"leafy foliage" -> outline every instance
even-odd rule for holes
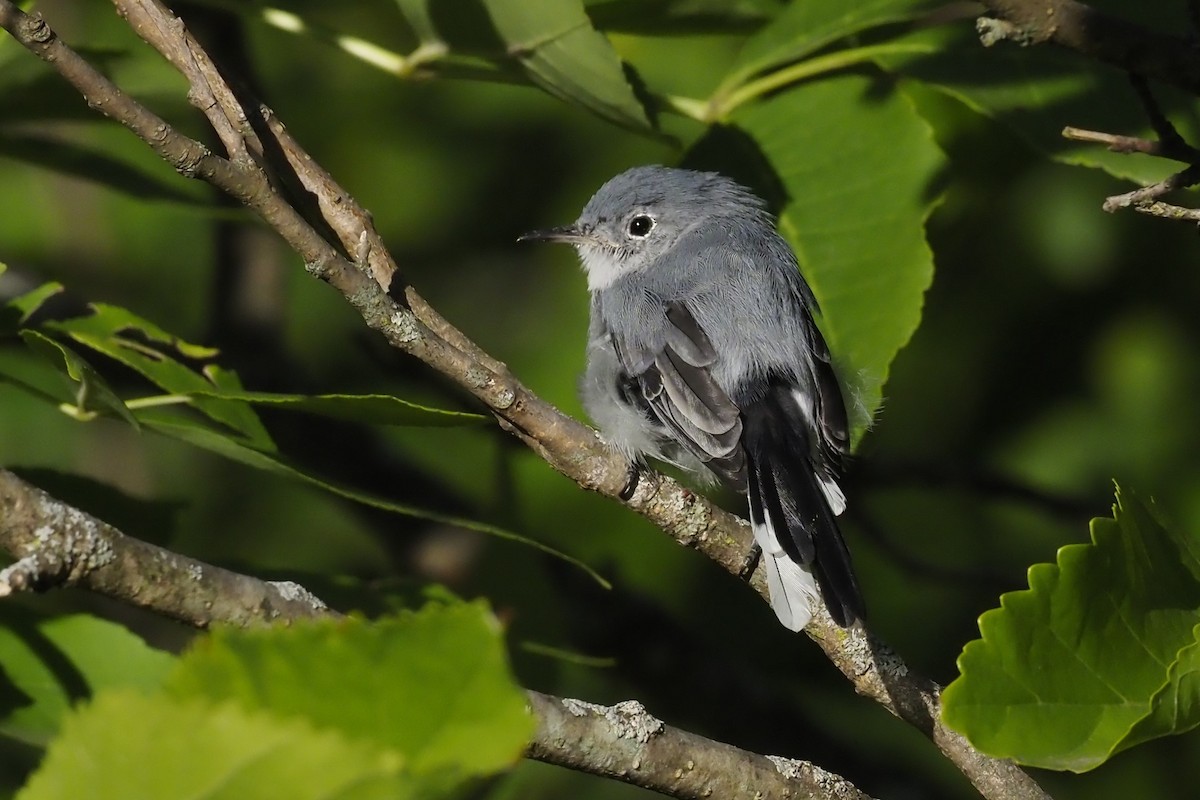
[[[186,361],[208,361],[219,354],[215,349],[190,344],[126,310],[103,304],[92,304],[87,314],[44,322],[40,328],[19,329],[20,338],[74,386],[73,402],[61,402],[62,411],[85,422],[101,411],[113,413],[138,430],[144,427],[254,468],[280,475],[377,509],[432,520],[526,544],[584,570],[599,583],[607,586],[605,579],[578,559],[499,526],[401,503],[318,477],[281,454],[251,406],[259,405],[296,410],[327,417],[374,424],[451,426],[478,423],[482,415],[434,409],[387,395],[324,395],[308,396],[245,392],[237,375],[210,361],[197,370]],[[169,396],[132,399],[138,410],[136,414],[91,364],[77,351],[42,330],[61,334],[136,371]],[[58,284],[47,284],[15,299],[2,308],[10,319],[25,323],[62,289]],[[0,360],[0,378],[42,400],[56,401],[18,370],[7,369]],[[206,415],[217,426],[164,408],[184,403]]]
[[[1150,128],[1123,76],[1052,48],[980,47],[971,17],[921,1],[717,0],[398,0],[394,7],[289,3],[285,10],[210,0],[211,20],[246,33],[247,54],[291,129],[367,202],[415,286],[533,387],[571,410],[586,307],[573,274],[508,263],[513,232],[566,218],[597,183],[632,162],[659,161],[727,171],[767,196],[823,307],[822,324],[850,395],[867,478],[853,482],[847,528],[873,532],[853,543],[877,627],[920,663],[949,663],[965,609],[989,606],[1025,564],[1084,531],[1077,507],[1103,504],[1110,477],[1153,488],[1190,531],[1200,529],[1195,302],[1194,242],[1096,213],[1108,179],[1159,180],[1172,166],[1062,139],[1064,125],[1135,135]],[[689,655],[703,636],[755,655],[755,675],[721,666],[731,684],[771,686],[772,705],[830,703],[819,724],[857,746],[875,724],[841,686],[821,688],[817,670],[796,688],[804,644],[761,645],[780,633],[740,604],[744,595],[639,530],[617,509],[596,505],[534,460],[513,454],[478,414],[450,409],[442,387],[406,366],[363,364],[358,322],[314,286],[250,281],[235,291],[227,280],[228,224],[238,220],[105,124],[63,126],[95,118],[62,82],[0,38],[0,177],[17,204],[0,219],[0,242],[14,269],[0,276],[0,464],[42,463],[192,500],[181,542],[250,564],[343,564],[329,531],[368,529],[379,571],[416,570],[494,597],[540,651],[581,653],[573,662],[526,661],[527,675],[573,696],[616,695],[668,671],[680,680],[657,699],[684,720],[712,689]],[[3,735],[39,747],[55,734],[69,699],[96,693],[64,726],[26,796],[62,796],[87,784],[96,796],[260,796],[286,784],[291,797],[434,796],[511,764],[527,731],[491,633],[492,617],[465,606],[370,625],[353,619],[290,632],[220,632],[185,655],[167,691],[155,693],[163,658],[109,624],[73,613],[36,624],[54,649],[32,647],[4,607],[0,660],[10,685]],[[1060,770],[1089,770],[1133,745],[1194,727],[1199,646],[1195,539],[1174,533],[1128,493],[1111,519],[1093,522],[1091,544],[1069,545],[985,616],[945,697],[947,719],[989,751]],[[171,119],[189,125],[178,79],[98,9],[87,9],[85,53]],[[450,540],[445,528],[464,528],[577,554],[633,587],[637,603],[591,594],[529,556],[459,545],[453,559],[423,544]],[[249,333],[263,321],[219,331],[261,361],[194,344],[264,295],[286,309],[263,339]],[[472,693],[495,716],[479,726],[466,706],[425,704],[425,683]],[[511,793],[531,797],[587,795],[517,769]],[[169,774],[141,767],[179,759],[178,729],[196,731],[198,767]],[[1170,32],[1183,23],[1171,3],[1121,12]],[[367,432],[347,459],[325,457],[325,430]],[[1197,131],[1193,98],[1161,98],[1186,136]],[[706,713],[737,731],[754,699],[747,697]],[[61,282],[111,302],[63,312]],[[881,740],[872,762],[916,763],[906,744]],[[1171,774],[1161,753],[1125,795],[1158,796],[1143,776]],[[214,453],[238,466],[216,472],[180,453]],[[303,436],[282,436],[289,413],[308,414]],[[535,87],[572,107],[567,112],[515,87]],[[387,511],[389,524],[363,523],[362,509]],[[298,511],[296,485],[319,490]],[[328,566],[321,580],[344,581],[343,566]],[[164,455],[146,431],[179,446]],[[780,738],[778,753],[807,744]]]
[[[985,752],[1035,766],[1080,771],[1095,768],[1115,753],[1152,738],[1190,730],[1200,724],[1200,698],[1195,677],[1200,626],[1200,560],[1196,560],[1197,540],[1174,532],[1159,523],[1138,498],[1119,495],[1113,518],[1092,521],[1092,543],[1062,547],[1055,565],[1036,565],[1029,570],[1029,590],[1002,595],[1001,607],[980,617],[981,639],[967,644],[959,661],[960,676],[944,693],[944,717]]]
[[[150,690],[158,686],[174,662],[167,653],[150,647],[140,638],[121,625],[88,615],[76,614],[43,617],[10,611],[5,616],[5,627],[0,628],[0,665],[5,680],[0,680],[0,706],[3,710],[0,732],[27,744],[44,747],[58,731],[63,717],[72,703],[99,692],[120,689]]]
[[[77,797],[83,786],[91,797],[106,800],[174,797],[221,798],[267,796],[282,791],[295,798],[395,798],[437,797],[445,795],[403,775],[400,760],[384,750],[356,743],[333,731],[318,731],[302,720],[281,719],[265,714],[253,714],[230,704],[215,707],[195,701],[165,699],[120,691],[105,694],[68,720],[42,766],[18,797],[25,800]],[[128,731],[121,737],[111,736],[113,730]]]
[[[773,21],[747,40],[723,85],[727,91],[751,77],[810,56],[824,47],[873,28],[913,18],[921,13],[926,4],[909,0],[872,0],[848,6],[835,0],[820,0],[820,2],[794,3],[785,8]]]
[[[97,690],[95,698],[67,716],[43,763],[20,798],[75,797],[84,786],[92,798],[122,798],[287,796],[305,798],[432,798],[456,796],[465,783],[507,767],[520,755],[533,727],[522,692],[512,683],[497,622],[484,606],[440,603],[373,624],[360,620],[325,620],[252,631],[221,630],[199,641],[177,661],[163,692],[110,686]],[[142,681],[162,674],[158,668],[136,671]]]
[[[233,699],[243,708],[305,718],[318,727],[338,729],[349,738],[365,739],[401,753],[407,769],[418,774],[454,773],[458,777],[485,775],[513,764],[533,730],[523,693],[513,684],[497,621],[483,605],[436,605],[372,623],[354,619],[328,620],[294,627],[286,636],[271,630],[222,630],[196,644],[167,682],[169,693],[182,697],[206,697],[214,701]]]

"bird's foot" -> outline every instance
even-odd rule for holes
[[[753,543],[748,551],[738,574],[741,579],[748,582],[757,566],[762,554],[761,548],[757,543]]]
[[[626,481],[625,485],[617,496],[624,502],[631,500],[639,485],[641,476],[641,470],[638,464],[632,462],[627,466]]]

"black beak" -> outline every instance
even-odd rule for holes
[[[587,237],[585,232],[577,226],[573,224],[547,229],[531,231],[518,237],[517,242],[536,241],[575,243],[585,241]]]

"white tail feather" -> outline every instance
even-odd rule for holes
[[[764,563],[772,608],[782,625],[792,631],[801,631],[812,617],[814,607],[819,593],[815,580],[812,575],[785,555],[775,556],[764,554]]]
[[[822,475],[818,474],[818,482],[834,516],[839,516],[845,511],[846,505],[846,500],[844,495],[836,481],[832,478],[826,475]]]
[[[755,523],[752,524],[752,529],[755,541],[765,554],[776,556],[783,554],[784,552],[783,548],[771,527],[769,521],[765,521],[761,524]]]
[[[768,520],[765,524],[752,526],[755,538],[763,552],[762,558],[769,590],[771,606],[782,625],[793,631],[800,631],[811,620],[814,605],[818,602],[819,592],[814,576],[790,558],[784,551]]]
[[[824,495],[834,515],[839,516],[846,510],[846,499],[834,478],[828,475],[824,475],[818,470],[818,481]],[[801,388],[793,388],[792,397],[810,430],[815,431],[819,429],[819,424],[815,418],[813,398],[809,392]]]

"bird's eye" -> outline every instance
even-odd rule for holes
[[[640,214],[633,217],[628,224],[628,229],[629,235],[638,238],[643,238],[647,236],[654,226],[654,220],[648,215]]]

